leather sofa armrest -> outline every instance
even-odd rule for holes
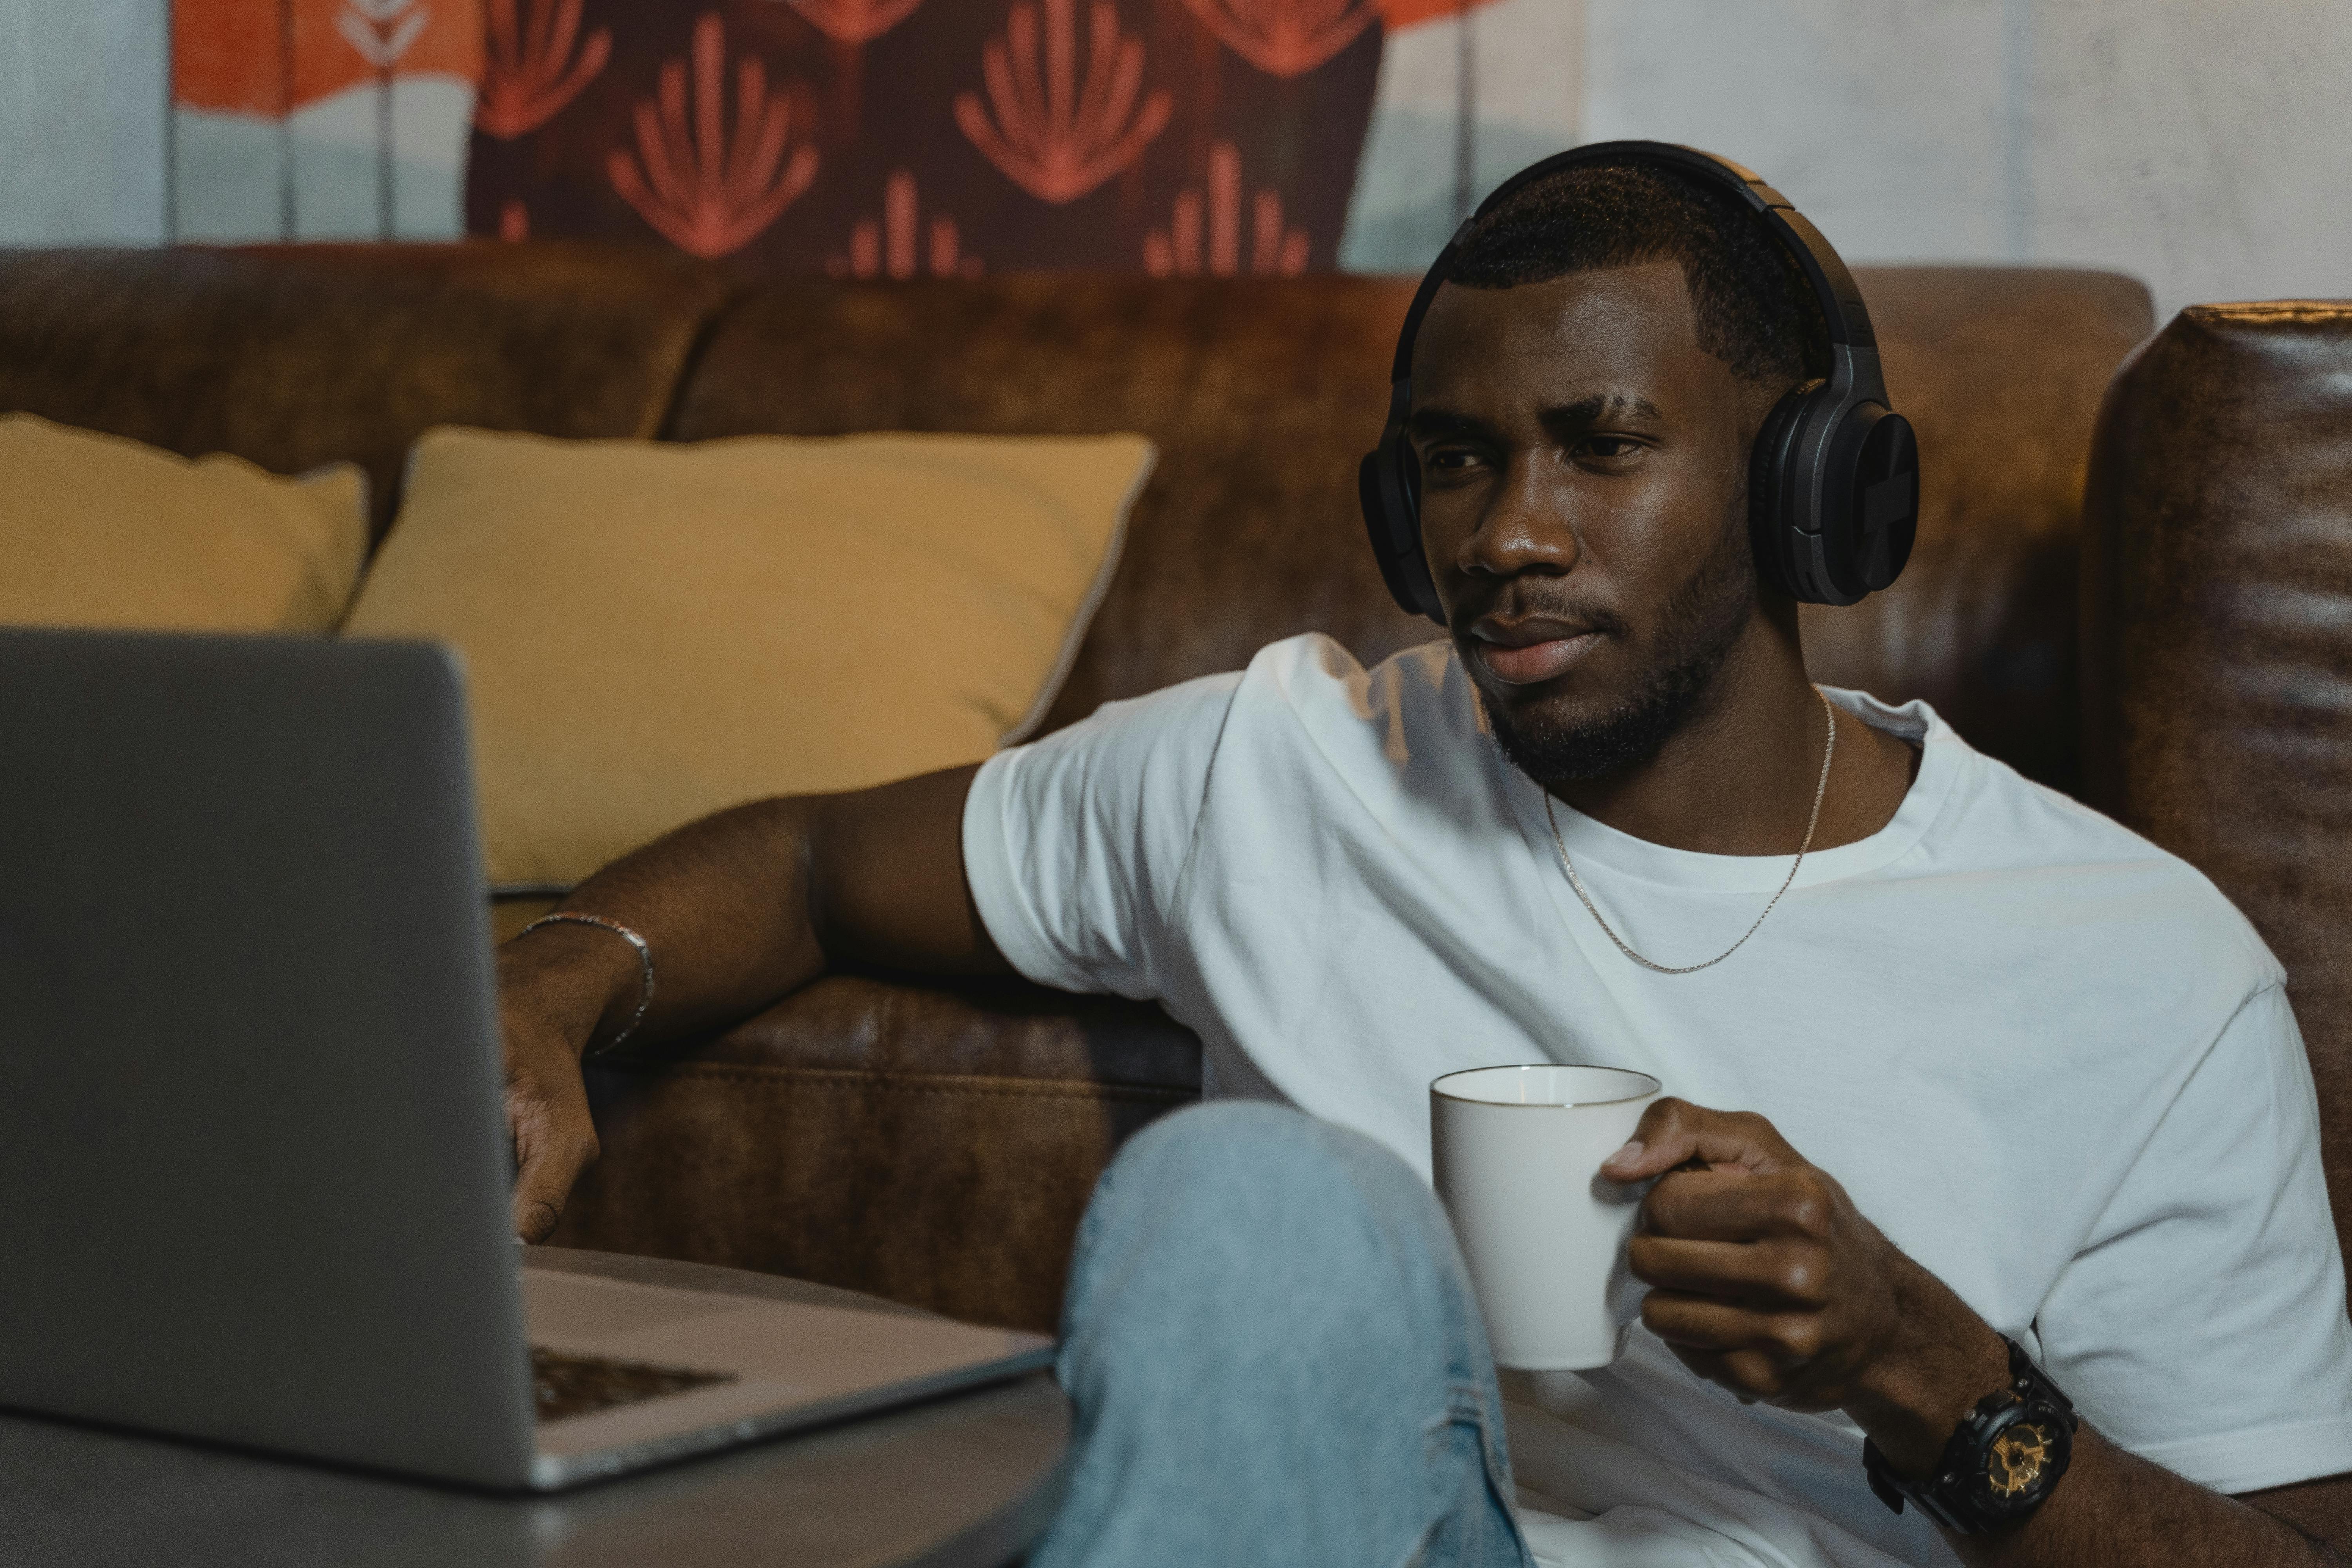
[[[2247,916],[2284,968],[2318,1094],[2323,1158],[2342,1249],[2352,1258],[2352,301],[2283,301],[2190,306],[2125,363],[2107,392],[2090,458],[2084,547],[2084,713],[2091,802],[2198,868]]]
[[[552,1243],[751,1268],[861,1290],[969,1321],[1054,1331],[1075,1230],[1097,1177],[1120,1142],[1152,1120],[1199,1098],[1201,1059],[1196,1037],[1150,1004],[1057,993],[1017,980],[947,984],[841,974],[822,980],[724,1033],[656,1053],[621,1053],[592,1063],[588,1076],[604,1154],[577,1188]]]

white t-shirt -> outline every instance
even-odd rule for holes
[[[2319,1156],[2315,1091],[2277,963],[2203,876],[2115,824],[1971,750],[1923,702],[1897,709],[1832,689],[1833,701],[1923,749],[1917,776],[1892,821],[1865,840],[1814,853],[1763,928],[1729,961],[1695,974],[1657,975],[1625,960],[1577,902],[1556,860],[1537,786],[1501,761],[1451,647],[1433,643],[1365,671],[1329,638],[1305,636],[1266,647],[1243,674],[1203,679],[1123,704],[982,766],[962,824],[967,872],[984,924],[1016,969],[1046,985],[1154,999],[1202,1037],[1211,1092],[1275,1097],[1380,1140],[1427,1174],[1429,1080],[1457,1068],[1549,1059],[1640,1068],[1696,1104],[1762,1113],[1900,1247],[2034,1355],[2108,1437],[2204,1485],[2232,1493],[2352,1469],[2352,1332]],[[1952,1556],[1915,1510],[1893,1515],[1867,1490],[1852,1422],[1738,1405],[1638,1329],[1627,1356],[1601,1373],[1505,1376],[1517,1478],[1543,1505],[1527,1519],[1539,1556],[1564,1563],[1948,1564]],[[1663,963],[1694,963],[1729,946],[1787,875],[1788,858],[1696,855],[1634,839],[1560,805],[1559,827],[1597,904],[1635,948]]]

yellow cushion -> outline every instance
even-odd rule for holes
[[[359,575],[367,545],[364,475],[342,463],[293,479],[272,475],[236,457],[218,454],[193,460],[122,437],[61,426],[26,413],[0,417],[0,623],[247,632],[331,631],[343,615]]]
[[[569,884],[657,834],[716,809],[763,796],[856,788],[982,757],[1038,721],[1055,694],[1114,564],[1128,508],[1150,469],[1154,449],[1143,437],[1034,437],[878,434],[832,438],[744,437],[691,445],[624,440],[572,441],[447,427],[428,431],[413,449],[400,516],[362,586],[346,634],[446,639],[462,650],[468,675],[486,852],[493,885]]]

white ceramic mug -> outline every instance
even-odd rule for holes
[[[1659,1081],[1647,1074],[1609,1068],[1547,1064],[1473,1069],[1443,1076],[1431,1084],[1433,1167],[1436,1189],[1452,1220],[1499,1365],[1535,1371],[1591,1370],[1615,1361],[1638,1310],[1638,1294],[1630,1289],[1624,1253],[1647,1184],[1624,1187],[1599,1176],[1601,1163],[1631,1138],[1645,1109],[1662,1092]]]

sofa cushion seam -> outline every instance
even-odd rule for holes
[[[1015,1098],[1166,1100],[1174,1103],[1200,1099],[1198,1089],[1072,1079],[1028,1080],[994,1076],[896,1075],[868,1069],[712,1063],[669,1063],[649,1060],[593,1063],[592,1068],[646,1077],[689,1076],[755,1083],[800,1082],[818,1087],[885,1089],[898,1093]]]

